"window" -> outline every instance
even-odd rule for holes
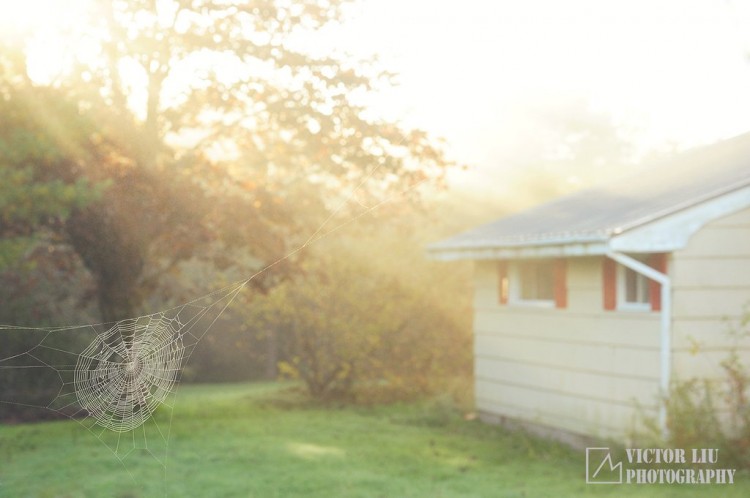
[[[498,292],[500,304],[527,304],[563,308],[567,308],[566,260],[562,259],[535,259],[531,260],[498,261]]]
[[[649,279],[643,275],[633,270],[622,265],[618,265],[618,280],[619,284],[618,295],[620,299],[618,301],[618,308],[624,309],[643,310],[648,310],[651,308],[650,287],[651,285]],[[634,257],[639,261],[647,264],[646,258],[640,257]]]
[[[544,261],[524,261],[518,263],[518,271],[519,293],[518,298],[523,301],[553,301],[554,295],[553,262],[546,260]]]
[[[661,286],[656,282],[629,268],[619,264],[613,260],[605,257],[603,261],[602,275],[603,279],[603,305],[605,310],[661,311]],[[654,253],[632,257],[658,271],[667,274],[667,263],[668,255],[664,253]]]

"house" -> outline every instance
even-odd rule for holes
[[[474,260],[474,337],[476,406],[481,417],[491,420],[517,422],[575,442],[592,437],[625,441],[643,418],[657,419],[663,431],[669,427],[664,400],[674,379],[722,376],[721,363],[733,341],[727,332],[732,321],[739,318],[750,299],[750,133],[709,146],[684,152],[669,160],[655,163],[631,177],[577,193],[481,226],[429,246],[428,254],[437,260]],[[750,358],[750,349],[745,342],[739,350]]]

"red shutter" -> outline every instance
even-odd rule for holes
[[[615,310],[617,301],[616,294],[616,262],[613,260],[606,257],[603,260],[602,274],[603,276],[603,306],[605,310]]]
[[[509,287],[508,272],[508,265],[507,261],[498,261],[498,286],[499,300],[500,304],[507,304],[508,300]]]
[[[556,308],[567,308],[567,299],[566,260],[561,258],[554,261],[554,296]]]
[[[661,311],[661,284],[653,280],[649,280],[649,290],[650,302],[652,311]],[[667,268],[667,253],[655,253],[650,255],[648,262],[651,267],[657,271],[666,274]]]

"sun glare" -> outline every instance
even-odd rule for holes
[[[36,31],[55,26],[76,1],[69,2],[58,0],[28,0],[24,1],[10,0],[0,0],[0,27],[4,36],[15,31]]]
[[[26,54],[28,72],[33,81],[47,82],[62,70],[71,41],[68,36],[76,31],[89,0],[28,0],[24,1],[10,0],[0,0],[0,38],[12,43],[24,40],[23,50]]]

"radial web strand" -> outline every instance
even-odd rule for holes
[[[127,461],[134,454],[147,454],[163,466],[165,473],[176,388],[182,376],[182,369],[200,341],[243,287],[244,281],[221,291],[173,309],[107,324],[52,328],[33,328],[0,326],[0,405],[5,417],[18,420],[68,418],[74,420],[109,448],[129,473]]]
[[[325,228],[380,166],[376,166],[344,199],[302,245],[243,280],[174,308],[111,323],[91,324],[64,327],[26,327],[0,324],[0,411],[4,419],[17,421],[68,418],[76,422],[109,449],[132,478],[130,463],[134,455],[147,455],[161,465],[166,479],[169,444],[177,389],[185,366],[198,344],[244,287],[256,277],[318,241],[354,222],[363,216],[424,183],[424,179],[362,211],[329,229]]]

